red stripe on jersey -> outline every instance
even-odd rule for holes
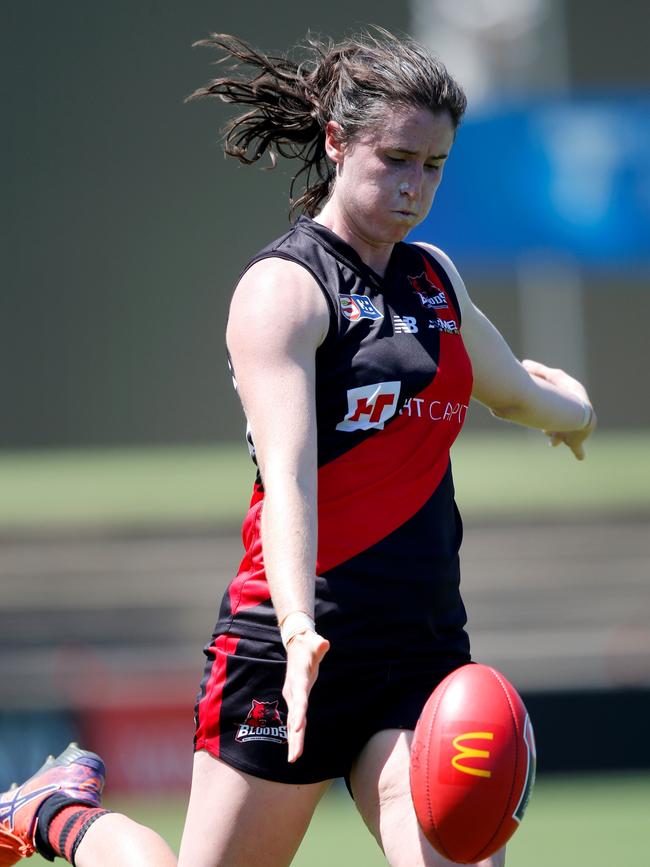
[[[380,541],[416,514],[433,494],[446,472],[449,462],[449,449],[460,431],[472,389],[471,363],[460,335],[441,331],[437,370],[431,383],[410,401],[409,408],[355,447],[320,468],[318,472],[318,551],[316,573],[322,574]],[[232,615],[260,604],[270,598],[264,567],[260,527],[263,492],[256,485],[242,529],[242,536],[246,552],[236,576],[228,589]],[[422,256],[428,278],[447,299],[448,308],[444,315],[456,316],[456,305],[427,258]]]
[[[243,610],[259,605],[270,598],[270,593],[265,574],[260,527],[263,498],[263,491],[256,485],[254,489],[249,510],[244,520],[242,528],[242,539],[245,549],[245,553],[236,576],[228,588],[232,616]]]
[[[318,545],[317,574],[322,574],[380,541],[416,514],[433,494],[445,473],[449,462],[449,449],[460,431],[471,393],[472,381],[471,363],[460,336],[441,331],[438,370],[432,382],[409,403],[409,408],[357,446],[318,469]],[[438,276],[425,260],[428,276],[445,293],[451,310],[455,309]]]
[[[204,694],[197,706],[196,750],[207,749],[212,755],[219,756],[220,746],[220,718],[223,699],[223,692],[226,680],[228,656],[235,653],[240,637],[224,634],[217,637],[207,652],[214,655],[209,677],[206,684]]]

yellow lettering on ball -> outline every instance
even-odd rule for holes
[[[454,747],[458,752],[452,758],[451,763],[454,768],[459,771],[466,774],[486,778],[491,778],[491,771],[467,766],[460,763],[464,760],[476,758],[485,759],[490,759],[490,754],[489,750],[483,750],[465,746],[461,743],[466,740],[494,740],[494,732],[468,732],[457,735],[452,742]]]

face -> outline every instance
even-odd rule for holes
[[[337,176],[331,200],[353,233],[371,245],[391,244],[403,240],[407,233],[427,216],[442,178],[444,166],[454,140],[454,129],[448,112],[433,114],[429,109],[406,106],[392,108],[387,105],[380,126],[368,129],[346,144],[336,144],[337,124],[328,124],[327,153],[336,164]]]

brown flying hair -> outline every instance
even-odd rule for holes
[[[227,123],[223,132],[224,152],[250,166],[268,152],[273,167],[279,155],[300,160],[303,164],[292,178],[290,190],[291,213],[300,208],[313,217],[331,192],[334,172],[325,152],[325,126],[331,120],[340,124],[342,141],[350,141],[357,134],[380,122],[386,104],[429,108],[433,113],[448,112],[455,130],[459,124],[466,107],[466,95],[440,61],[412,39],[398,37],[383,28],[374,28],[336,43],[309,35],[302,47],[303,59],[265,54],[236,36],[216,33],[193,44],[217,49],[223,54],[214,64],[228,64],[225,75],[214,79],[191,94],[186,101],[215,96],[224,102],[251,107]],[[305,185],[303,193],[294,200],[294,187],[303,174]],[[246,72],[240,72],[242,64],[251,68]]]

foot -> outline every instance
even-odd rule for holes
[[[31,856],[35,850],[34,838],[38,819],[38,812],[45,801],[56,792],[68,797],[71,803],[82,803],[95,807],[99,806],[104,783],[105,771],[103,761],[96,754],[81,749],[75,744],[70,744],[57,758],[49,757],[41,768],[23,784],[0,795],[0,867],[7,867],[16,863],[21,858]]]

